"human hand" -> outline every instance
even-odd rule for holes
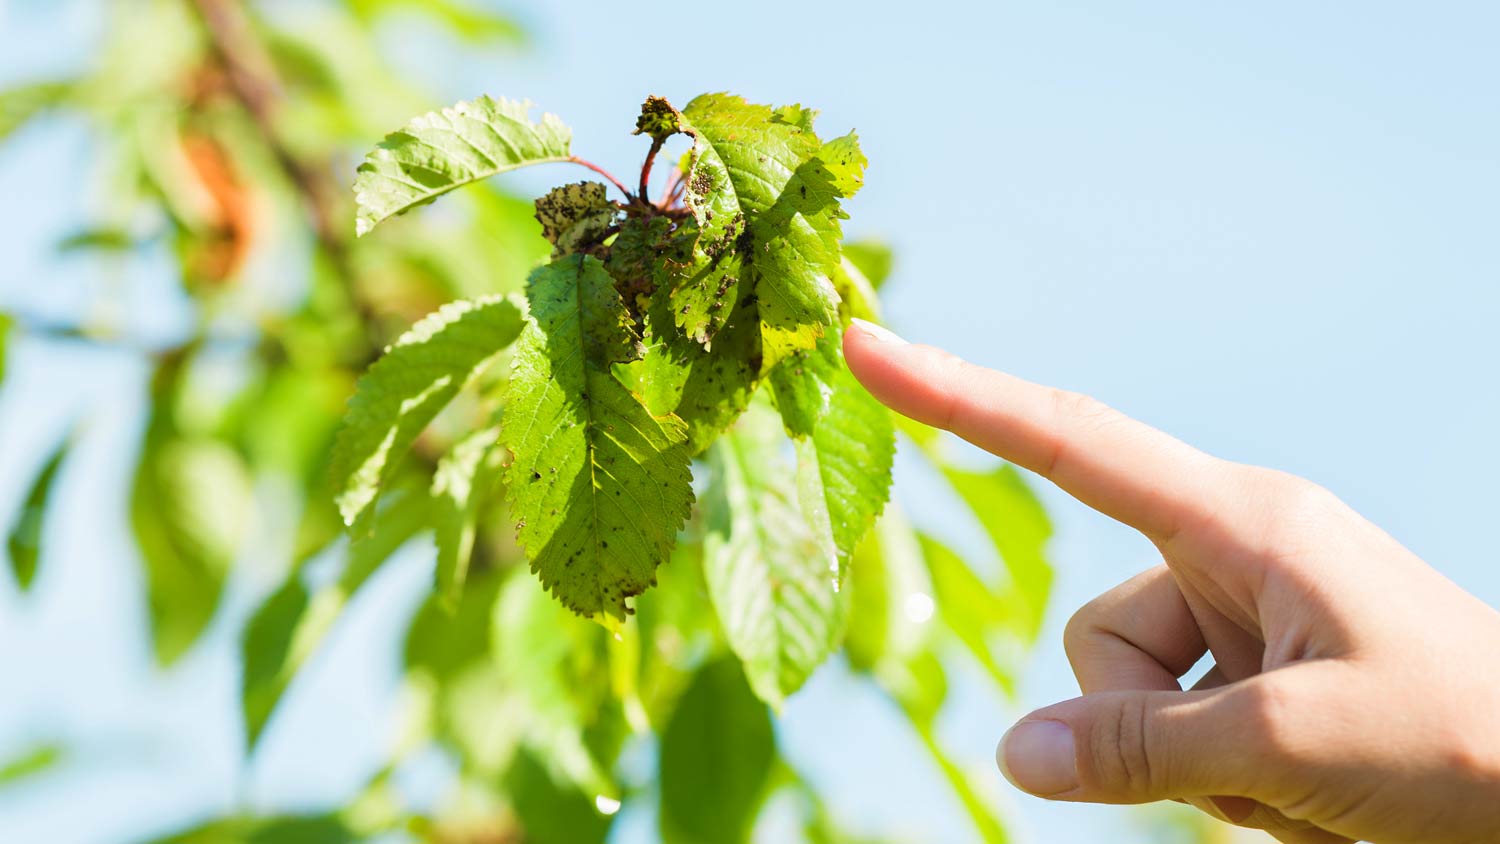
[[[1052,800],[1109,803],[1185,800],[1229,822],[1266,830],[1286,844],[1369,841],[1379,844],[1477,844],[1500,841],[1500,614],[1470,596],[1324,489],[1292,475],[1218,460],[1083,396],[1037,385],[962,361],[936,348],[908,344],[881,328],[857,321],[843,337],[848,367],[875,397],[899,413],[941,428],[1047,478],[1087,505],[1141,531],[1159,549],[1165,562],[1088,603],[1066,625],[1065,647],[1084,696],[1031,712],[1006,734],[995,754],[1005,776],[1021,790]],[[1208,651],[1216,665],[1192,690],[1183,691],[1177,681]]]

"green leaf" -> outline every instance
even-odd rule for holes
[[[934,729],[929,725],[918,726],[918,733],[929,753],[970,818],[982,840],[986,844],[1005,844],[1012,840],[1003,822],[991,806],[993,801],[980,793],[965,770],[959,766],[939,743]]]
[[[12,571],[22,592],[29,588],[37,572],[45,516],[53,491],[58,472],[71,447],[71,437],[66,437],[52,452],[33,482],[7,540]]]
[[[231,817],[212,820],[163,837],[152,839],[151,844],[352,844],[361,838],[341,819],[333,815],[289,815],[262,818],[246,817]]]
[[[843,255],[868,282],[872,290],[878,291],[888,278],[894,265],[894,255],[889,245],[878,241],[847,241],[842,244]]]
[[[745,289],[736,288],[728,320],[716,330],[710,348],[681,329],[670,269],[672,258],[663,255],[657,245],[666,234],[667,219],[655,216],[646,222],[627,220],[612,248],[607,268],[627,295],[645,296],[643,352],[640,360],[615,365],[616,376],[656,414],[674,412],[688,425],[692,454],[701,453],[747,406],[759,380],[761,365],[759,326],[755,302]]]
[[[900,427],[920,449],[922,453],[943,475],[971,511],[989,537],[1007,572],[1009,582],[991,590],[1007,605],[1008,627],[1026,643],[1033,642],[1039,631],[1050,594],[1053,572],[1044,550],[1053,530],[1045,511],[1019,471],[1007,463],[986,472],[957,467],[948,457],[939,431],[903,418]]]
[[[653,96],[645,100],[635,134],[647,133],[658,142],[678,132],[692,138],[693,146],[685,157],[683,202],[691,214],[674,235],[674,253],[666,263],[661,286],[666,289],[673,321],[685,336],[700,344],[709,345],[739,298],[740,255],[738,242],[745,229],[746,216],[724,161],[716,147],[665,99]]]
[[[383,562],[431,520],[431,500],[423,490],[399,489],[388,495],[372,531],[353,540],[345,555],[343,570],[335,582],[311,589],[307,584],[307,572],[299,568],[257,608],[246,625],[240,643],[242,659],[241,700],[247,751],[253,751],[291,682],[324,639],[345,606]]]
[[[15,785],[53,770],[67,758],[67,750],[63,745],[56,742],[42,742],[30,746],[9,757],[0,758],[0,787]]]
[[[996,596],[988,585],[951,549],[929,536],[923,534],[920,539],[923,556],[930,571],[939,614],[947,626],[1008,695],[1016,691],[1015,678],[996,659],[988,638],[992,631],[1012,629],[1015,622],[1013,607]]]
[[[435,20],[463,39],[475,43],[496,41],[519,45],[527,41],[525,31],[513,19],[498,13],[454,0],[349,0],[350,6],[360,18],[368,22],[386,13],[401,10],[413,12]]]
[[[709,450],[714,481],[705,496],[704,571],[712,601],[732,650],[740,657],[755,694],[778,708],[836,648],[843,623],[843,602],[838,590],[839,564],[833,547],[820,541],[797,506],[789,472],[777,455],[783,442],[770,415],[752,410]]]
[[[755,302],[741,289],[739,298],[723,328],[714,336],[712,350],[695,350],[675,413],[688,425],[690,442],[694,455],[700,453],[748,408],[759,381],[762,365],[761,333]]]
[[[660,818],[662,838],[666,844],[741,844],[748,840],[755,815],[766,790],[774,757],[774,737],[768,711],[752,694],[736,662],[722,658],[703,666],[693,679],[662,732],[660,747]]]
[[[239,453],[214,433],[216,409],[204,402],[196,406],[189,400],[206,398],[190,381],[195,348],[162,356],[151,383],[151,409],[130,493],[129,514],[132,531],[142,558],[153,648],[159,664],[169,665],[188,650],[215,614],[228,568],[237,555],[255,503],[249,473]]]
[[[933,588],[915,531],[899,508],[892,504],[878,520],[873,531],[857,547],[848,567],[846,581],[850,604],[850,617],[844,647],[851,666],[858,671],[873,672],[886,661],[903,662],[928,645],[930,628],[923,614],[929,610]]]
[[[820,337],[814,348],[793,351],[771,369],[767,376],[773,397],[787,432],[791,437],[802,438],[812,434],[818,422],[828,411],[835,388],[834,383],[845,368],[839,338],[830,336]]]
[[[386,350],[385,354],[359,380],[331,457],[331,474],[337,488],[340,513],[347,525],[353,525],[373,504],[418,435],[467,383],[487,366],[497,354],[517,338],[525,324],[522,308],[514,297],[489,296],[474,300],[451,302],[415,324]]]
[[[546,594],[537,581],[527,576],[508,578],[495,605],[491,663],[498,668],[504,685],[519,710],[508,717],[518,728],[522,743],[536,752],[554,774],[595,795],[619,797],[619,789],[610,776],[623,734],[623,717],[620,703],[611,690],[607,632],[601,625],[579,618]],[[478,715],[484,733],[495,731],[495,697],[492,693],[479,701]]]
[[[655,567],[666,559],[693,501],[686,426],[675,416],[653,416],[611,372],[612,365],[638,358],[641,346],[629,315],[602,264],[592,257],[575,256],[538,268],[527,283],[533,323],[517,345],[502,426],[502,440],[515,457],[505,476],[514,515],[519,519],[517,535],[543,585],[565,605],[581,615],[623,618],[629,611],[626,601],[655,583]]]
[[[838,202],[853,195],[861,185],[866,162],[853,133],[824,144],[809,158],[796,167],[773,206],[753,219],[750,227],[756,244],[754,262],[768,362],[773,362],[787,352],[807,346],[808,325],[815,326],[814,336],[822,335],[824,326],[836,324],[839,300],[835,280],[841,269],[840,243],[842,235],[839,220],[847,216]]]
[[[990,807],[991,802],[976,789],[969,776],[950,756],[937,740],[935,724],[948,690],[946,673],[940,660],[932,652],[923,650],[904,660],[885,660],[878,673],[880,683],[902,709],[934,762],[967,813],[986,844],[1006,844],[1010,839],[1004,825]]]
[[[342,600],[320,593],[316,612],[309,614],[310,593],[299,576],[293,576],[267,598],[256,610],[247,623],[241,641],[242,660],[241,701],[247,748],[253,750],[269,718],[297,670],[324,634],[341,608]]]
[[[62,254],[93,250],[104,252],[122,252],[132,250],[136,245],[136,238],[127,230],[116,228],[85,228],[68,235],[58,242],[57,251]]]
[[[188,649],[214,616],[229,565],[237,554],[253,501],[248,473],[236,452],[220,441],[201,436],[180,436],[157,421],[150,425],[131,494],[130,517],[137,543],[145,562],[148,601],[156,656],[161,665],[171,664]]]
[[[27,122],[47,110],[65,104],[74,91],[74,84],[69,82],[46,81],[20,85],[0,92],[0,140],[4,139]]]
[[[849,377],[834,396],[834,407],[810,438],[797,442],[799,503],[810,524],[832,541],[841,569],[889,500],[895,444],[894,431],[888,412]]]
[[[1015,626],[1027,642],[1033,641],[1039,632],[1050,593],[1053,571],[1045,556],[1044,548],[1052,529],[1044,510],[1018,470],[1008,464],[990,471],[972,471],[951,466],[943,466],[943,474],[971,509],[990,538],[1005,566],[1010,579],[1008,600]]]
[[[612,818],[599,813],[591,796],[568,783],[558,781],[530,752],[521,751],[504,777],[504,790],[524,829],[524,841],[528,844],[603,844],[609,834]]]
[[[437,588],[440,595],[451,605],[455,603],[463,587],[474,543],[479,507],[495,489],[499,482],[503,452],[498,446],[499,427],[490,427],[476,431],[459,441],[437,465],[433,478],[432,494],[436,500]]]
[[[840,324],[847,324],[848,319],[857,318],[876,323],[882,322],[882,312],[876,289],[853,261],[846,255],[842,260],[839,273],[835,277],[835,283],[841,300],[840,307]]]
[[[10,347],[14,339],[13,335],[15,331],[15,321],[13,317],[0,311],[0,382],[3,382],[8,371],[8,359],[10,355]]]
[[[503,578],[491,573],[485,573],[471,580],[453,606],[439,593],[431,594],[414,617],[403,646],[404,663],[409,670],[423,671],[440,680],[448,680],[487,657],[490,651],[495,605]]]
[[[414,118],[403,129],[387,136],[359,167],[354,187],[357,206],[356,234],[363,235],[379,223],[459,187],[521,166],[569,160],[571,132],[555,115],[544,114],[539,123],[529,120],[530,102],[482,97]]]
[[[658,290],[649,300],[641,356],[638,360],[614,364],[613,373],[646,407],[654,416],[672,414],[681,406],[687,384],[694,367],[712,360],[697,343],[685,337],[671,321],[666,290]]]
[[[813,112],[796,107],[770,109],[724,93],[698,96],[681,113],[695,140],[695,152],[685,197],[690,208],[711,207],[714,220],[730,219],[735,225],[718,238],[708,238],[713,247],[699,249],[710,255],[727,248],[730,236],[743,266],[720,273],[696,276],[692,287],[698,300],[725,300],[728,289],[740,282],[734,275],[753,274],[763,333],[766,366],[797,349],[810,347],[837,318],[838,295],[833,280],[840,267],[840,200],[853,195],[862,182],[865,161],[853,134],[822,145],[812,130]]]
[[[838,336],[820,338],[814,350],[798,350],[775,366],[768,377],[786,430],[797,439],[799,501],[805,515],[823,544],[835,550],[841,569],[888,499],[895,448],[895,430],[889,412],[860,385],[845,366]]]

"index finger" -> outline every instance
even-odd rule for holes
[[[900,414],[952,432],[983,449],[1044,476],[1086,504],[1165,543],[1185,522],[1211,512],[1223,488],[1226,464],[1083,395],[1034,384],[1001,372],[973,365],[934,347],[909,344],[879,326],[856,319],[844,337],[844,353],[851,372],[877,399]]]

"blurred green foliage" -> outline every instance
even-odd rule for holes
[[[480,451],[464,452],[464,437],[494,429],[495,380],[481,378],[439,415],[413,423],[407,456],[380,469],[387,488],[351,539],[344,535],[329,479],[333,437],[358,377],[403,330],[450,300],[513,293],[551,250],[527,202],[489,183],[447,196],[443,215],[412,215],[383,224],[379,237],[356,239],[350,183],[357,152],[432,104],[378,54],[370,27],[415,17],[463,42],[507,49],[526,41],[514,20],[460,1],[372,0],[259,6],[226,0],[117,0],[96,64],[75,78],[36,80],[0,93],[0,139],[38,115],[60,109],[87,119],[96,137],[105,202],[58,248],[120,255],[168,242],[193,316],[187,337],[141,349],[153,364],[150,409],[127,506],[139,554],[154,653],[164,667],[178,662],[217,616],[228,581],[251,557],[278,567],[242,632],[242,710],[247,760],[274,719],[286,690],[372,574],[399,548],[436,525],[439,572],[406,634],[403,669],[419,728],[349,804],[303,817],[222,817],[160,839],[173,842],[341,843],[390,834],[443,843],[603,841],[621,801],[657,804],[663,841],[726,844],[747,840],[768,800],[791,795],[809,841],[850,841],[808,783],[781,757],[771,709],[754,692],[718,618],[702,569],[719,514],[695,514],[632,620],[614,635],[558,606],[528,573],[501,498],[470,491],[496,482]],[[950,483],[1006,566],[1000,576],[985,577],[892,505],[850,557],[829,632],[846,664],[903,712],[986,841],[1008,841],[1003,819],[936,738],[950,671],[977,669],[1012,694],[1020,660],[1036,637],[1052,579],[1042,548],[1051,530],[1038,503],[1012,468],[981,472],[955,465],[933,432],[908,425],[904,441]],[[42,465],[10,533],[11,572],[24,587],[46,563],[42,528],[65,444]],[[450,756],[457,772],[449,794],[432,810],[412,808],[390,779],[411,756],[433,746]],[[893,258],[879,244],[850,244],[842,284],[846,312],[873,318]],[[35,332],[82,342],[136,342],[130,326],[44,326],[6,317],[3,332]],[[654,755],[657,783],[622,777],[620,756],[631,745]],[[0,782],[49,768],[61,752],[49,746],[0,768]],[[777,693],[794,691],[816,665],[806,665]]]

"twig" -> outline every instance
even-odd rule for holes
[[[656,156],[665,142],[665,136],[654,136],[641,169],[639,183],[638,198],[642,204],[649,204],[648,193],[649,178]]]
[[[379,314],[359,290],[348,255],[346,226],[339,225],[340,208],[335,187],[325,168],[299,159],[282,140],[276,125],[275,114],[282,96],[282,88],[277,71],[238,0],[192,0],[207,33],[212,50],[225,72],[232,94],[251,117],[263,141],[307,208],[318,243],[330,259],[344,283],[349,300],[364,324],[375,352],[379,352],[383,342],[376,334]]]
[[[11,332],[45,341],[78,343],[103,349],[115,349],[150,356],[168,352],[177,347],[172,345],[154,345],[143,341],[139,338],[110,331],[91,328],[87,326],[41,319],[12,312]]]
[[[630,202],[634,202],[635,198],[625,187],[620,180],[608,171],[594,163],[576,156],[570,156],[567,160],[572,163],[580,165],[593,171],[610,181],[626,198]]]

